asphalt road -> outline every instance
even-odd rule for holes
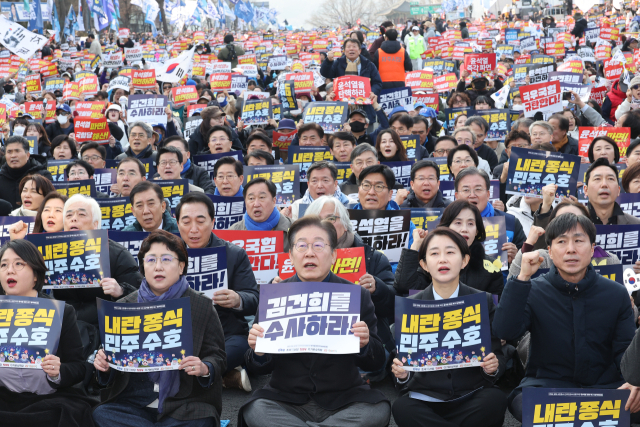
[[[240,390],[223,389],[222,413],[221,420],[231,420],[230,427],[236,427],[237,415],[239,409],[251,394]],[[392,403],[398,396],[389,376],[383,381],[372,386],[377,389],[383,392],[389,399]],[[250,377],[252,386],[254,390],[262,387],[268,382],[269,376],[260,376],[258,377]],[[504,427],[513,427],[521,424],[511,416],[508,410],[505,417]],[[397,427],[392,416],[390,426]]]

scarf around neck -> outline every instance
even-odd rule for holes
[[[347,66],[346,65],[345,75],[358,75],[358,66],[360,63],[360,57],[359,57],[354,61],[346,60]]]
[[[488,202],[486,207],[485,208],[481,213],[481,217],[491,217],[495,216],[495,212],[494,208],[490,202]]]
[[[348,231],[345,231],[343,235],[338,239],[338,248],[342,249],[346,248],[350,248],[353,246],[354,238],[355,237],[353,233]]]
[[[176,395],[179,390],[180,384],[179,370],[171,370],[160,372],[149,372],[148,377],[153,382],[159,384],[158,412],[162,413],[164,400],[168,397],[172,397]],[[140,303],[164,301],[178,298],[186,292],[189,287],[186,276],[182,275],[178,281],[173,285],[163,294],[159,296],[155,295],[151,290],[145,278],[143,279],[139,289],[137,302]]]
[[[188,171],[191,166],[191,159],[188,159],[181,173],[181,174],[185,174]]]
[[[144,159],[149,151],[152,151],[152,147],[150,143],[149,145],[138,154],[137,155],[133,152],[131,147],[130,146],[127,150],[127,155],[131,157],[134,157],[138,159]]]
[[[263,222],[255,222],[246,212],[244,215],[245,226],[248,230],[269,231],[275,228],[279,222],[280,218],[280,213],[275,206],[274,209],[270,216]]]
[[[243,195],[243,186],[241,185],[238,192],[232,197],[242,197]],[[214,195],[220,196],[221,195],[217,187],[214,192]]]

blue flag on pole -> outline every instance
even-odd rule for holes
[[[61,31],[59,22],[57,10],[55,2],[54,1],[53,6],[53,7],[51,11],[51,20],[53,29],[55,33],[55,40],[58,44],[60,41],[60,31]]]
[[[28,26],[28,30],[38,32],[42,32],[43,28],[43,21],[41,8],[41,4],[39,0],[34,1],[34,10],[29,14],[30,18]]]

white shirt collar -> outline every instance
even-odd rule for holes
[[[459,283],[456,289],[449,298],[454,298],[458,297],[460,288]],[[442,300],[445,298],[443,298],[435,291],[435,287],[433,287],[433,290],[434,300]]]

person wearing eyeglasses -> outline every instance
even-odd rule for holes
[[[468,126],[464,126],[458,128],[453,131],[453,136],[456,140],[458,145],[466,145],[472,148],[476,145],[477,139],[476,133]],[[478,158],[478,164],[475,166],[483,170],[489,174],[491,173],[491,168],[488,161],[478,155],[478,151],[474,149]]]
[[[83,180],[94,179],[94,175],[95,169],[87,162],[83,160],[77,159],[70,162],[65,168],[65,173],[68,181],[78,181]],[[110,198],[108,194],[96,191],[96,199]]]
[[[358,144],[351,152],[350,159],[351,165],[350,163],[352,174],[340,184],[341,191],[345,192],[347,186],[357,186],[357,180],[360,173],[363,169],[369,166],[375,165],[380,163],[378,159],[376,149],[371,145],[367,143]]]
[[[131,202],[131,210],[136,220],[131,225],[127,225],[122,231],[143,231],[150,232],[158,229],[162,229],[174,233],[178,233],[179,231],[176,221],[171,214],[171,210],[164,198],[162,188],[157,184],[150,181],[140,181],[132,190],[129,197]]]
[[[411,179],[410,183],[411,187],[411,192],[407,195],[405,200],[399,200],[400,189],[396,198],[396,202],[400,202],[401,207],[413,207],[417,208],[426,207],[434,207],[439,208],[448,206],[452,201],[444,198],[440,190],[440,170],[437,164],[430,160],[421,160],[413,165],[410,175]]]
[[[229,229],[234,230],[278,231],[283,231],[285,241],[284,250],[288,252],[287,241],[287,231],[292,223],[291,219],[280,212],[276,206],[276,196],[277,190],[275,185],[270,181],[263,178],[257,178],[250,181],[243,190],[243,194],[246,207],[246,212],[242,220],[232,225]]]
[[[434,150],[430,155],[430,157],[447,157],[450,151],[458,145],[456,139],[449,135],[445,135],[438,138],[434,146]]]
[[[88,142],[81,145],[80,155],[81,159],[88,163],[95,169],[102,169],[106,167],[106,161],[105,161],[107,153],[105,147],[95,142]]]
[[[210,130],[207,136],[208,146],[210,154],[216,154],[230,152],[232,147],[232,136],[230,128],[223,126],[213,126]]]
[[[144,164],[136,158],[132,157],[128,157],[122,160],[121,160],[117,167],[116,184],[111,185],[110,192],[115,194],[118,197],[129,197],[131,191],[135,185],[142,181],[146,181],[146,172]]]
[[[363,379],[359,371],[375,372],[385,366],[384,346],[378,335],[375,309],[369,289],[360,285],[360,320],[351,325],[351,332],[360,340],[360,352],[356,354],[333,355],[304,353],[290,354],[264,354],[255,352],[257,337],[264,337],[265,330],[260,324],[261,319],[257,315],[249,334],[248,343],[251,349],[244,357],[249,372],[259,375],[271,374],[269,382],[264,388],[255,391],[239,411],[237,425],[249,427],[315,425],[324,426],[381,427],[388,425],[390,417],[390,405],[388,399],[378,390],[372,390]],[[288,234],[290,258],[297,274],[282,283],[317,282],[353,284],[335,275],[331,270],[337,255],[338,239],[335,226],[315,215],[310,215],[299,219],[292,224]]]
[[[490,192],[490,181],[489,176],[485,172],[473,167],[469,167],[460,171],[456,176],[454,186],[456,200],[466,200],[477,207],[483,217],[505,216],[507,241],[501,249],[508,252],[508,260],[510,264],[517,252],[522,246],[526,239],[522,225],[518,219],[510,214],[494,208],[493,204],[489,202]]]
[[[94,360],[98,383],[104,388],[100,405],[93,411],[93,420],[98,427],[108,427],[116,424],[124,426],[158,425],[192,427],[208,427],[220,424],[222,385],[221,377],[227,366],[224,345],[224,336],[221,323],[210,299],[191,289],[186,277],[189,261],[186,245],[180,238],[164,230],[155,230],[142,242],[138,256],[140,271],[144,277],[139,289],[118,301],[122,303],[155,303],[182,298],[189,298],[194,348],[194,354],[181,359],[178,371],[139,373],[126,373],[110,368],[104,349],[98,351]]]
[[[139,159],[144,159],[151,158],[155,163],[157,152],[153,150],[154,132],[152,128],[148,123],[142,122],[136,122],[129,126],[128,140],[130,145],[124,152],[115,157],[116,160],[122,160],[128,157],[133,157]]]
[[[243,189],[242,184],[244,179],[243,174],[243,164],[233,157],[223,157],[218,160],[214,166],[214,182],[216,186],[214,195],[221,195],[227,197],[238,197],[243,196]]]
[[[452,179],[455,179],[459,172],[465,168],[472,167],[478,167],[479,159],[475,151],[471,146],[464,144],[457,146],[450,150],[447,156],[447,165]]]
[[[183,154],[178,148],[171,146],[163,146],[157,150],[157,164],[158,178],[162,180],[170,180],[181,179],[181,172],[183,169],[183,160],[184,162]],[[188,192],[204,192],[203,189],[189,182],[189,188]]]

